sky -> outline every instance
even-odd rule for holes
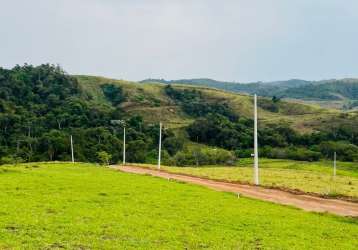
[[[36,65],[46,63],[59,64],[67,73],[97,75],[119,79],[138,80],[149,78],[179,79],[198,78],[211,78],[221,80],[243,82],[285,80],[295,78],[313,80],[352,77],[358,77],[358,0],[184,0],[0,0],[0,67],[10,68],[16,65],[26,63]]]

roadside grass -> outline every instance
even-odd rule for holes
[[[335,178],[332,177],[333,170],[332,167],[332,162],[325,161],[317,162],[309,162],[288,160],[264,159],[260,159],[260,184],[267,187],[274,187],[313,193],[335,197],[342,196],[353,197],[356,201],[358,198],[358,163],[340,162],[337,163],[337,174]],[[253,184],[253,167],[252,159],[241,159],[237,165],[232,167],[222,166],[181,167],[171,167],[163,166],[163,170],[173,173],[179,173],[202,177],[212,179],[248,183]],[[140,166],[155,168],[156,165],[140,164]]]
[[[214,191],[203,187],[175,182],[147,176],[128,174],[91,164],[49,163],[33,163],[0,167],[0,249],[205,249],[358,249],[358,223],[356,219],[323,214],[305,212],[298,209],[246,198],[238,198],[233,194]]]

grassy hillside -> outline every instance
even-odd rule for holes
[[[143,85],[138,83],[92,76],[76,76],[79,82],[81,87],[87,95],[92,97],[94,102],[99,105],[111,105],[106,99],[101,88],[102,85],[108,83],[123,87],[126,98],[125,102],[121,104],[121,108],[130,114],[137,114],[142,116],[148,122],[154,122],[158,123],[160,121],[166,122],[171,127],[176,127],[186,125],[192,121],[192,119],[184,114],[176,104],[175,106],[165,94],[163,89],[163,85],[159,84],[153,84]]]
[[[123,87],[128,99],[122,106],[124,110],[128,112],[142,115],[147,121],[154,122],[161,120],[175,126],[186,125],[194,120],[183,113],[178,105],[177,105],[166,96],[164,90],[165,84],[157,83],[149,83],[143,84],[119,80],[108,79],[100,77],[82,76],[76,76],[82,88],[100,104],[106,103],[105,98],[101,90],[101,84],[112,83]],[[337,110],[323,109],[318,106],[292,102],[283,101],[278,104],[278,111],[274,112],[270,111],[267,106],[271,102],[270,98],[261,97],[259,101],[259,118],[262,123],[286,122],[290,123],[293,127],[302,132],[310,132],[319,126],[313,122],[318,119],[327,120],[340,114]],[[245,117],[252,118],[253,114],[253,98],[245,94],[232,93],[217,89],[185,85],[173,85],[179,89],[199,89],[204,95],[205,99],[213,102],[220,101],[225,101],[238,114]]]
[[[292,208],[246,198],[237,199],[236,195],[210,190],[202,187],[174,182],[151,177],[126,174],[89,164],[38,163],[13,166],[1,166],[0,171],[0,249],[204,249],[331,249],[357,249],[358,228],[356,220],[323,214],[310,213]]]
[[[191,123],[193,119],[184,113],[165,93],[163,89],[166,85],[162,83],[147,83],[143,84],[135,82],[131,82],[120,80],[109,79],[101,77],[83,76],[76,76],[83,89],[99,103],[106,102],[100,87],[101,84],[112,83],[123,87],[128,99],[122,106],[124,110],[130,113],[142,115],[148,122],[157,122],[162,121],[170,127],[180,127]],[[322,108],[314,103],[311,104],[299,102],[293,100],[281,101],[277,104],[277,110],[273,112],[269,109],[272,104],[271,98],[259,97],[259,119],[262,125],[276,123],[288,123],[293,128],[302,133],[309,133],[316,130],[324,129],[328,123],[331,126],[358,123],[358,112],[343,113],[334,109],[326,108]],[[249,118],[253,118],[253,98],[245,94],[227,92],[223,90],[215,89],[202,86],[195,86],[179,84],[174,84],[175,88],[182,89],[199,89],[204,95],[206,99],[213,102],[222,101],[226,102],[239,115]]]
[[[255,93],[259,95],[268,97],[277,96],[281,98],[295,99],[314,102],[324,107],[343,109],[355,109],[358,105],[358,79],[322,80],[324,81],[307,81],[296,79],[285,81],[266,82],[248,83],[225,82],[208,79],[188,79],[167,81],[162,79],[148,79],[141,82],[147,83],[154,82],[158,82],[166,84],[185,84],[195,86],[205,86],[224,90],[232,92],[245,93],[251,94]],[[333,105],[327,102],[327,101],[336,103]]]
[[[310,84],[311,82],[298,79],[293,79],[286,81],[265,82],[243,83],[233,82],[219,81],[211,79],[201,78],[203,79],[187,79],[175,80],[167,81],[163,79],[147,79],[140,82],[144,83],[148,83],[155,82],[167,84],[183,84],[195,86],[201,86],[222,89],[226,91],[242,93],[257,94],[263,96],[272,96],[281,91],[294,87],[298,87]]]

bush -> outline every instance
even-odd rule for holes
[[[262,156],[270,158],[279,159],[289,159],[303,161],[315,161],[319,160],[322,156],[320,152],[312,151],[312,150],[300,147],[296,147],[280,148],[272,148],[268,146],[262,148],[259,153]]]
[[[332,158],[335,151],[337,154],[337,159],[344,161],[358,161],[358,146],[348,143],[350,142],[340,141],[336,142],[332,141],[328,141],[326,142],[322,142],[318,147],[318,148],[322,154],[328,158]]]
[[[220,149],[204,149],[199,147],[195,147],[190,150],[182,151],[177,153],[173,158],[173,163],[178,166],[209,165],[223,164],[226,165],[234,165],[236,159],[235,155],[231,152],[226,150]]]
[[[248,158],[252,157],[251,154],[253,154],[254,150],[252,149],[243,149],[241,150],[236,150],[235,152],[235,156],[238,158]]]
[[[144,163],[146,159],[148,151],[147,152],[148,145],[145,141],[141,140],[134,140],[129,142],[127,146],[127,152],[128,152],[127,156],[128,162]]]
[[[179,166],[183,166],[194,165],[196,164],[196,160],[194,154],[188,152],[182,151],[180,152],[179,152],[174,156],[173,161],[174,165]]]
[[[103,93],[107,99],[113,103],[115,105],[117,105],[124,101],[125,99],[122,88],[121,86],[117,86],[113,84],[105,84],[101,86]]]
[[[153,164],[157,164],[158,162],[158,150],[156,149],[152,149],[147,155],[146,160],[145,158],[145,163]],[[167,151],[162,149],[161,156],[161,162],[165,165],[171,165],[171,160],[170,156]]]
[[[15,164],[20,163],[25,161],[20,157],[10,156],[5,156],[0,158],[0,165],[9,164]]]
[[[258,101],[258,106],[263,109],[271,112],[278,113],[279,111],[279,106],[278,104],[279,100],[278,98],[274,96],[271,100],[260,98]]]
[[[97,153],[98,160],[99,160],[102,165],[109,165],[109,163],[112,157],[111,155],[104,151],[101,151]]]
[[[172,137],[167,137],[163,142],[163,148],[165,148],[169,154],[173,156],[176,153],[180,150],[182,150],[184,144],[184,140],[180,138]]]
[[[0,160],[0,165],[7,164],[11,164],[15,162],[14,158],[10,156],[3,156],[5,157],[1,157]]]
[[[303,161],[316,161],[320,159],[321,158],[321,154],[319,152],[315,152],[304,148],[297,148],[295,149],[289,149],[288,152],[288,159],[298,160]]]

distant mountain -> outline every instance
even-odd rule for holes
[[[202,86],[226,90],[226,91],[247,93],[251,94],[255,93],[262,96],[271,96],[275,95],[278,89],[281,91],[287,89],[291,87],[298,87],[311,84],[311,82],[297,79],[294,79],[286,81],[267,82],[265,83],[261,82],[245,83],[229,82],[212,80],[212,79],[201,78],[199,79],[190,79],[172,80],[168,81],[163,79],[147,79],[140,82],[142,83],[153,82],[157,82],[167,84],[180,84]]]
[[[286,90],[281,92],[281,95],[287,97],[300,99],[323,100],[358,100],[358,79],[343,79],[341,80],[335,80],[315,82],[307,85],[297,87],[289,88]]]
[[[246,83],[228,82],[202,78],[203,79],[190,79],[172,80],[168,81],[163,79],[148,79],[141,81],[142,83],[153,82],[158,82],[168,84],[180,84],[201,86],[205,86],[233,92],[238,92],[252,94],[256,93],[256,94],[269,97],[276,96],[286,98],[292,98],[305,100],[326,101],[333,100],[337,101],[342,100],[353,100],[351,101],[358,100],[358,79],[322,80],[324,81],[308,81],[297,79],[293,79],[285,81],[262,82]]]

